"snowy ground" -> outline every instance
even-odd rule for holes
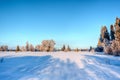
[[[120,80],[120,57],[111,56],[107,55],[101,55],[93,53],[85,52],[63,52],[48,52],[50,53],[44,52],[21,52],[17,53],[13,52],[0,52],[0,80]]]

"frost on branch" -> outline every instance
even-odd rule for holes
[[[54,50],[54,48],[55,42],[52,40],[43,40],[41,46],[40,47],[40,51],[45,51],[49,52]]]

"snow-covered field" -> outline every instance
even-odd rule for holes
[[[17,52],[19,53],[11,52],[0,52],[0,80],[120,80],[120,57],[118,57],[107,55],[98,54],[86,52],[48,52],[50,53],[44,52]]]

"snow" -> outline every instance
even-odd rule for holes
[[[107,55],[103,55],[101,52],[99,55],[99,53],[81,52],[16,52],[0,52],[0,80],[120,80],[120,57],[118,57]],[[3,58],[3,62],[2,60]]]

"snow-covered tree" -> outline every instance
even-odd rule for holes
[[[40,45],[36,45],[35,47],[35,51],[40,51]]]
[[[104,48],[104,52],[107,54],[111,54],[112,56],[112,50],[111,46],[107,46]]]
[[[53,51],[54,49],[55,42],[52,40],[43,40],[41,46],[40,47],[40,51],[45,51],[50,52],[48,51]]]
[[[25,47],[23,45],[21,48],[21,51],[26,51]]]
[[[34,51],[35,50],[33,45],[31,44],[30,43],[29,49],[30,51]]]
[[[104,50],[104,52],[107,54],[112,54],[112,52],[111,45],[109,40],[105,38],[103,44],[102,43]]]

